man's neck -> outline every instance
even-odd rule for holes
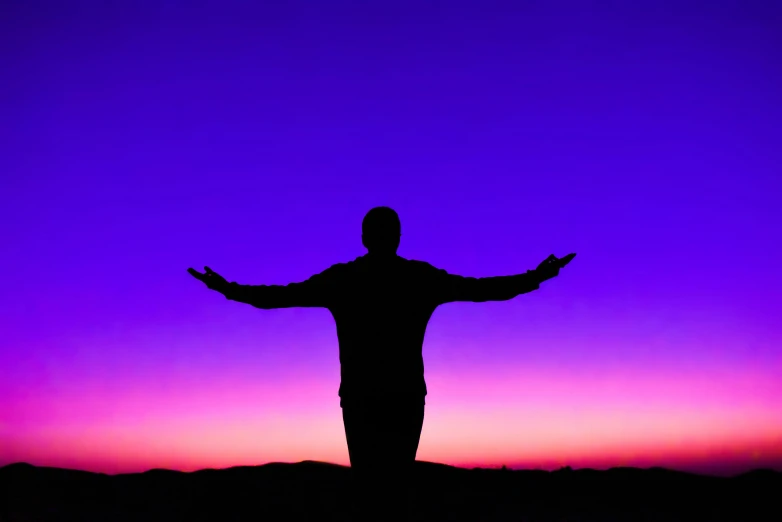
[[[364,256],[369,259],[380,261],[385,261],[397,259],[399,257],[396,252],[369,252]]]

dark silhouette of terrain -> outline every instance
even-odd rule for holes
[[[782,520],[782,473],[762,469],[730,478],[697,475],[661,469],[616,468],[605,471],[563,469],[555,472],[467,469],[416,461],[412,503],[415,521],[601,521],[666,521],[720,521],[741,522]],[[0,468],[0,522],[97,521],[173,522],[178,521],[300,521],[345,520],[348,515],[345,501],[350,468],[324,463],[306,462],[295,464],[272,464],[215,470],[207,469],[189,473],[156,469],[142,473],[110,475],[18,463]]]
[[[355,476],[353,502],[361,519],[361,512],[375,512],[375,517],[398,522],[405,518],[410,483],[407,478],[416,456],[424,418],[426,389],[422,348],[428,321],[438,306],[454,302],[506,301],[539,288],[542,283],[555,277],[576,255],[570,254],[560,259],[552,254],[533,269],[516,275],[478,278],[454,275],[422,261],[410,260],[397,255],[401,234],[401,225],[397,212],[387,207],[375,207],[367,213],[362,223],[362,242],[368,254],[346,263],[338,263],[302,282],[285,285],[250,285],[230,282],[206,266],[203,273],[191,268],[189,274],[230,300],[248,304],[260,309],[300,307],[322,307],[330,311],[336,323],[341,371],[339,394],[351,466]]]

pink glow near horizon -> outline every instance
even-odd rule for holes
[[[688,468],[717,457],[750,462],[781,458],[782,424],[777,401],[782,384],[750,375],[719,379],[671,374],[628,377],[619,373],[600,376],[549,375],[523,372],[477,378],[431,377],[427,416],[418,459],[470,466],[511,466],[549,469],[566,465],[588,467],[668,465]],[[160,395],[135,388],[107,396],[85,382],[80,393],[70,396],[28,398],[15,413],[7,406],[0,410],[16,429],[0,434],[10,460],[66,465],[112,473],[167,467],[183,470],[282,461],[317,460],[348,464],[338,405],[327,399],[333,390],[333,381],[311,381],[285,390],[274,383],[256,384],[227,379],[202,388],[173,383],[171,392]],[[287,397],[284,405],[276,400],[282,393]]]

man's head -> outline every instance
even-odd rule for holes
[[[369,252],[384,255],[395,255],[399,245],[401,234],[401,226],[399,218],[396,212],[392,209],[388,207],[375,207],[369,211],[363,219],[362,228],[362,242]]]

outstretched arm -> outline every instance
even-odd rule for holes
[[[336,281],[333,267],[302,282],[285,285],[247,285],[229,282],[206,266],[204,274],[192,269],[188,269],[189,273],[206,284],[208,288],[215,290],[224,295],[227,299],[248,304],[261,309],[269,309],[299,307],[328,307],[335,292]]]
[[[438,305],[450,302],[471,302],[504,301],[512,299],[519,295],[536,290],[541,283],[558,275],[559,269],[571,261],[575,254],[571,254],[560,259],[552,255],[541,263],[537,268],[517,275],[478,278],[453,275],[441,269],[434,269],[434,291]]]

